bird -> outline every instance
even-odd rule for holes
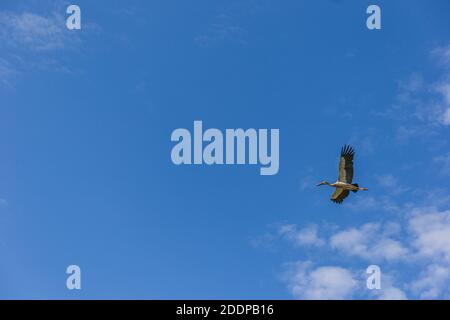
[[[348,197],[350,191],[355,192],[359,190],[368,190],[368,188],[362,188],[356,183],[352,183],[354,170],[353,167],[353,160],[355,153],[354,148],[348,145],[344,145],[341,149],[338,172],[339,176],[337,181],[331,184],[325,180],[321,182],[316,186],[327,185],[335,188],[335,190],[331,197],[331,201],[338,204],[342,204],[345,198]]]

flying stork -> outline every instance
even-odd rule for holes
[[[316,186],[326,185],[336,188],[330,200],[340,205],[347,196],[348,196],[350,191],[355,192],[359,190],[368,190],[368,188],[360,188],[358,184],[352,184],[353,174],[353,159],[355,154],[354,149],[350,146],[344,145],[341,150],[341,154],[339,164],[339,177],[337,182],[331,184],[326,181],[321,182]]]

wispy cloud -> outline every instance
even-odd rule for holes
[[[18,75],[23,73],[45,68],[55,59],[47,55],[57,50],[61,50],[66,42],[67,36],[63,29],[64,27],[64,21],[63,17],[55,14],[48,16],[43,16],[29,12],[20,13],[0,11],[0,48],[2,51],[2,56],[0,60],[0,83],[9,88],[13,88]]]
[[[205,46],[216,45],[223,42],[228,41],[236,42],[241,44],[245,44],[246,31],[240,24],[236,18],[228,14],[219,14],[214,18],[214,22],[210,26],[208,31],[195,37],[195,42],[200,45]]]
[[[79,47],[82,42],[81,34],[98,34],[99,28],[94,24],[83,24],[83,32],[67,29],[65,21],[66,18],[64,6],[59,1],[51,6],[46,13],[42,14],[33,11],[33,7],[23,11],[0,11],[0,48],[1,52],[0,63],[0,84],[7,87],[13,87],[15,82],[20,74],[31,72],[40,72],[44,71],[72,73],[74,71],[69,65],[67,61],[67,53],[74,53],[78,52]]]
[[[2,58],[0,58],[0,84],[11,89],[12,85],[11,81],[17,76],[18,72],[8,61]]]
[[[401,212],[403,206],[393,199],[393,197],[387,194],[382,195],[358,197],[351,202],[345,203],[344,202],[344,206],[349,209],[356,212],[373,211],[393,213],[397,213]]]
[[[389,274],[383,274],[382,286],[381,290],[367,290],[366,285],[366,276],[365,271],[352,269],[334,265],[316,266],[312,261],[298,261],[285,264],[285,271],[282,277],[294,298],[308,300],[338,300],[358,298],[363,299],[394,300],[403,300],[407,299],[407,295],[405,291],[394,284],[392,278]]]
[[[375,114],[387,117],[395,121],[397,129],[396,135],[397,141],[404,143],[411,142],[414,138],[427,139],[437,136],[441,130],[450,125],[450,64],[449,60],[450,52],[450,45],[431,50],[432,63],[435,67],[439,67],[438,77],[434,79],[427,79],[419,72],[414,72],[407,78],[399,81],[398,88],[398,92],[392,106],[381,112],[375,112]]]
[[[281,236],[286,238],[294,243],[299,246],[322,246],[325,244],[325,240],[318,236],[318,225],[311,225],[306,227],[299,230],[297,228],[295,225],[281,225],[278,230],[278,231]]]
[[[432,58],[440,65],[450,67],[450,44],[448,44],[448,45],[435,48],[431,51]]]
[[[418,208],[413,210],[412,215],[408,222],[408,227],[412,237],[412,244],[419,256],[434,260],[435,261],[445,261],[450,262],[450,210],[443,211],[439,211],[435,208],[431,207],[429,208]]]
[[[404,291],[396,287],[389,287],[382,289],[378,299],[381,300],[407,300],[407,297]]]
[[[14,48],[24,48],[38,51],[42,51],[60,49],[68,44],[78,40],[77,37],[72,37],[65,29],[65,19],[63,15],[54,12],[48,16],[44,16],[29,12],[18,13],[10,12],[0,12],[0,39],[4,45]]]
[[[436,299],[441,297],[448,298],[450,297],[449,282],[450,284],[450,267],[446,264],[437,264],[433,263],[428,265],[425,270],[421,271],[418,278],[408,287],[412,292],[416,294],[422,299]]]
[[[375,222],[365,223],[360,226],[329,232],[329,228],[324,227],[322,234],[329,233],[321,238],[316,237],[320,230],[317,226],[300,229],[294,225],[284,225],[281,234],[286,235],[289,240],[305,249],[312,244],[320,243],[315,250],[323,250],[324,255],[337,251],[349,257],[361,259],[367,263],[383,263],[383,275],[387,273],[387,277],[383,283],[383,291],[373,293],[380,299],[401,299],[406,298],[406,291],[410,295],[422,298],[442,298],[449,297],[450,277],[450,210],[439,210],[433,207],[414,208],[404,215],[403,220],[385,223]],[[353,271],[334,266],[330,267],[312,268],[312,262],[297,262],[289,265],[290,269],[284,278],[294,296],[303,299],[341,299],[364,296],[369,293],[358,291],[362,284],[356,286],[356,281],[362,282],[355,276]],[[417,275],[404,286],[404,290],[393,285],[394,277],[390,274],[399,264],[412,262],[417,265]],[[298,235],[309,235],[306,241],[299,241]]]
[[[434,162],[438,164],[441,168],[440,170],[441,174],[446,175],[450,175],[450,152],[447,153],[439,156],[437,156],[434,158]]]
[[[311,188],[312,188],[316,185],[318,181],[316,181],[317,177],[315,177],[314,172],[314,170],[310,167],[303,170],[299,183],[299,186],[301,190],[305,190]]]
[[[410,188],[402,186],[399,182],[398,179],[391,174],[382,174],[380,175],[376,175],[376,179],[379,185],[390,193],[396,195],[403,193],[409,190]]]
[[[249,21],[249,17],[254,16],[262,11],[267,7],[269,2],[265,0],[242,0],[240,1],[229,1],[225,7],[221,8],[220,12],[213,16],[210,23],[205,31],[198,34],[194,39],[197,44],[205,47],[218,45],[226,43],[236,43],[242,45],[247,44],[248,38],[248,29],[244,24]]]
[[[335,300],[348,299],[352,297],[357,286],[357,280],[352,272],[343,268],[335,266],[326,266],[315,268],[310,261],[287,264],[287,270],[284,278],[290,290],[295,298],[300,299],[322,299]]]
[[[394,278],[390,273],[383,272],[382,277],[382,288],[379,290],[373,290],[369,293],[368,297],[370,298],[375,297],[379,300],[407,300],[407,295],[404,288],[397,287],[395,283]]]
[[[351,228],[339,232],[331,236],[330,241],[331,248],[336,249],[350,256],[356,256],[369,261],[397,260],[405,258],[408,254],[408,249],[398,240],[393,237],[398,236],[399,230],[398,225],[389,225],[385,230],[380,223],[367,223],[358,228]]]

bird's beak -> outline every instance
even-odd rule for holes
[[[324,184],[323,182],[319,182],[321,183],[317,184],[317,186],[320,186]]]

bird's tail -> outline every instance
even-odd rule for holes
[[[359,188],[359,185],[357,184],[351,184],[357,188]],[[354,190],[351,190],[351,191],[356,193],[358,190],[358,189]]]

